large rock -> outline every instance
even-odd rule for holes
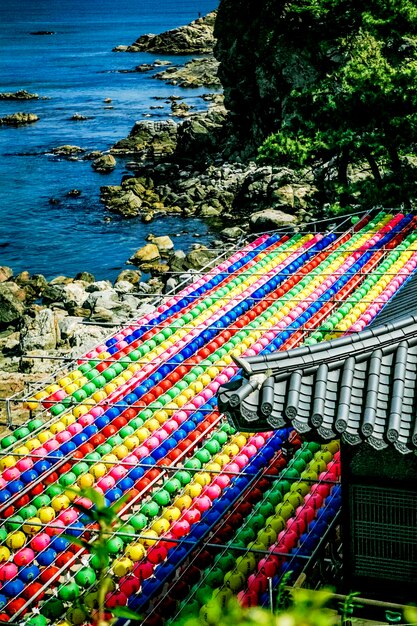
[[[106,291],[110,289],[112,289],[112,285],[111,281],[107,280],[102,280],[100,281],[96,281],[91,283],[86,287],[86,291],[90,293],[100,291]]]
[[[291,227],[295,225],[297,220],[295,216],[283,212],[279,210],[269,209],[256,212],[251,215],[249,223],[250,223],[250,228],[252,232],[261,232],[284,227]]]
[[[0,118],[0,125],[16,126],[20,126],[27,125],[37,122],[39,118],[36,114],[30,113],[18,112],[16,113],[10,114]]]
[[[218,62],[212,57],[205,57],[201,59],[194,59],[188,62],[182,67],[169,67],[154,75],[154,77],[167,82],[168,84],[177,85],[183,88],[207,87],[214,88],[221,87],[220,81],[217,75],[218,67]]]
[[[0,283],[4,282],[10,279],[13,275],[13,271],[10,267],[4,266],[0,266]]]
[[[59,340],[59,332],[57,320],[52,310],[48,309],[44,309],[35,313],[33,318],[25,316],[25,325],[21,333],[20,345],[23,353],[34,350],[51,350],[55,349]]]
[[[23,100],[28,100],[39,99],[39,95],[36,93],[31,93],[25,90],[19,90],[15,92],[0,92],[0,100],[10,100],[14,101]]]
[[[244,233],[243,229],[238,226],[234,226],[236,227],[228,227],[223,229],[220,233],[221,237],[227,240],[234,240],[238,239],[244,235]]]
[[[55,155],[60,156],[67,157],[67,158],[76,156],[85,152],[85,150],[78,146],[69,144],[65,144],[54,148],[50,151]]]
[[[133,270],[127,269],[121,271],[117,277],[115,283],[116,288],[118,283],[127,281],[133,285],[139,283],[141,276],[141,272],[138,270]]]
[[[19,367],[20,357],[20,332],[8,329],[0,333],[0,370],[11,372],[17,372]]]
[[[84,285],[80,280],[66,284],[52,284],[52,282],[47,286],[43,293],[43,302],[47,304],[56,303],[62,303],[67,310],[70,310],[76,307],[82,307],[87,299],[88,295]]]
[[[109,154],[105,154],[96,159],[92,163],[92,168],[101,173],[110,173],[116,166],[116,160],[113,155]]]
[[[30,275],[28,271],[24,271],[17,275],[14,280],[25,292],[28,300],[34,300],[42,296],[44,290],[48,284],[46,279],[43,275],[39,274]]]
[[[128,281],[124,280],[120,280],[115,283],[115,290],[116,288],[118,294],[125,294],[130,293],[135,291],[136,289],[135,285]]]
[[[168,256],[174,249],[174,244],[169,236],[156,236],[158,237],[153,236],[150,240],[153,244],[157,246],[161,256]]]
[[[128,294],[119,295],[115,289],[108,289],[107,290],[91,293],[85,305],[91,309],[91,314],[90,319],[94,321],[108,322],[117,324],[131,319],[138,306],[138,300]]]
[[[290,185],[288,184],[273,190],[272,195],[272,200],[275,208],[279,206],[288,209],[303,209],[307,208],[314,194],[317,190],[314,186],[306,184],[304,185]]]
[[[128,262],[139,266],[144,263],[156,261],[160,258],[160,252],[157,246],[153,243],[149,243],[139,249],[130,257]]]
[[[186,255],[184,251],[182,250],[175,250],[170,260],[170,264],[172,272],[173,271],[180,272],[184,270],[186,267]]]
[[[112,328],[90,325],[86,325],[82,324],[82,318],[78,317],[68,316],[59,322],[62,340],[65,340],[66,344],[73,348],[72,352],[73,356],[78,356],[100,343],[114,330]]]
[[[95,278],[93,274],[89,272],[85,271],[81,271],[83,272],[78,272],[75,277],[76,282],[77,281],[82,281],[90,284],[95,282]]]
[[[23,316],[25,309],[25,301],[26,293],[14,283],[9,281],[0,283],[0,326],[18,322]]]
[[[195,161],[203,160],[208,153],[213,152],[213,150],[218,144],[219,139],[224,133],[224,124],[226,117],[226,113],[224,109],[213,109],[205,113],[192,116],[179,125],[178,130],[178,138],[175,156]]]
[[[101,189],[101,200],[110,211],[118,213],[127,218],[137,217],[141,214],[143,203],[142,199],[135,194],[133,190],[127,190],[120,186],[120,188],[116,190],[115,186],[103,186]]]
[[[216,12],[211,12],[205,16],[197,19],[187,25],[167,31],[158,35],[152,34],[143,35],[130,46],[126,47],[118,46],[114,51],[143,52],[143,51],[156,53],[188,55],[195,54],[206,54],[212,51],[215,43],[213,33]]]
[[[134,154],[142,159],[146,159],[155,160],[165,158],[172,155],[176,149],[177,141],[177,125],[172,120],[158,121],[151,121],[137,121],[127,138],[119,141],[112,147],[111,151],[115,154]]]
[[[199,269],[207,265],[217,257],[217,252],[209,249],[205,247],[201,246],[200,248],[193,250],[186,255],[186,263],[189,268],[194,269]]]

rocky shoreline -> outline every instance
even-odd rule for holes
[[[169,99],[172,116],[185,118],[180,123],[172,120],[136,122],[128,136],[115,143],[108,154],[97,151],[87,153],[79,146],[63,145],[52,149],[53,156],[72,160],[89,159],[93,168],[104,174],[113,170],[119,157],[127,160],[127,171],[119,185],[102,185],[101,200],[107,209],[126,218],[139,217],[146,222],[168,214],[203,217],[220,232],[212,249],[195,243],[188,253],[175,247],[170,237],[148,236],[148,242],[127,260],[133,268],[121,272],[115,281],[98,281],[90,274],[82,272],[73,277],[59,276],[48,282],[44,276],[22,272],[15,277],[9,267],[0,267],[0,394],[3,398],[23,389],[25,384],[35,381],[56,370],[59,364],[48,356],[76,357],[101,341],[120,325],[139,317],[148,310],[153,300],[194,279],[196,271],[210,263],[248,232],[260,232],[279,227],[295,229],[298,223],[309,219],[309,202],[315,192],[314,178],[309,171],[300,173],[287,168],[260,167],[256,161],[225,157],[227,141],[227,115],[221,93],[207,93],[202,96],[209,106],[207,111],[195,113],[178,95]],[[181,67],[153,61],[145,71],[159,70],[156,78],[187,88],[203,85],[218,88],[217,61],[213,57],[215,13],[159,36],[145,36],[124,50],[131,52],[146,50],[169,54],[204,54]]]
[[[122,45],[116,46],[113,50],[116,52],[143,52],[160,53],[172,55],[206,54],[212,52],[215,42],[213,31],[216,16],[216,12],[214,11],[204,16],[199,18],[186,25],[165,32],[161,34],[147,34],[140,37],[130,45]]]
[[[217,227],[243,225],[247,224],[255,206],[259,210],[279,210],[282,224],[294,224],[296,220],[305,221],[309,216],[308,210],[317,191],[312,172],[292,170],[284,167],[260,167],[253,158],[244,159],[237,154],[227,157],[233,151],[228,141],[228,116],[221,92],[204,95],[209,104],[208,112],[193,112],[186,104],[177,100],[172,102],[172,111],[176,116],[185,118],[183,122],[166,121],[137,121],[126,139],[119,140],[109,151],[113,155],[131,159],[126,165],[131,174],[125,176],[119,185],[101,187],[101,200],[108,210],[127,218],[141,217],[146,222],[165,214],[178,214],[185,217],[193,215],[208,219]],[[213,52],[216,41],[214,35],[216,11],[185,26],[157,35],[145,35],[130,46],[117,46],[116,51],[147,51],[170,54],[181,53],[193,54],[197,51],[206,54],[179,67],[168,65],[153,76],[169,83],[187,88],[202,85],[215,88],[222,86],[217,74],[219,64]],[[151,71],[163,63],[159,61],[137,67],[137,71]]]
[[[157,298],[164,298],[167,293],[175,291],[179,286],[193,281],[198,270],[214,261],[229,245],[224,241],[217,241],[215,250],[196,243],[188,253],[175,247],[170,237],[149,235],[147,243],[136,251],[128,261],[133,268],[122,270],[114,282],[107,280],[96,281],[93,275],[87,272],[81,272],[74,277],[59,276],[49,281],[42,275],[32,275],[26,271],[14,276],[12,268],[0,265],[0,399],[22,391],[26,385],[38,381],[59,368],[60,362],[56,357],[74,358],[90,349],[128,321],[135,320],[153,309],[152,302]],[[18,404],[13,413],[18,418],[24,419],[27,415]],[[5,405],[0,400],[0,421],[4,420]]]

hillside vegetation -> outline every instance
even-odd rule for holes
[[[321,200],[344,204],[415,204],[416,193],[417,85],[417,4],[412,0],[293,0],[289,1],[263,0],[221,0],[215,27],[216,46],[215,53],[220,62],[219,75],[224,87],[225,101],[232,138],[229,150],[249,156],[257,152],[259,163],[313,169]]]

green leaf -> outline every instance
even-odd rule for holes
[[[115,502],[109,507],[109,510],[113,513],[114,517],[118,517],[118,513],[121,507],[127,502],[129,498],[129,494],[125,494]]]
[[[143,617],[139,614],[132,610],[127,607],[126,607],[118,606],[120,607],[116,607],[108,609],[115,617],[129,619],[137,621],[142,621]]]
[[[91,487],[87,487],[77,494],[82,496],[80,497],[85,497],[93,502],[96,506],[98,510],[108,510],[105,504],[105,500],[103,495]]]

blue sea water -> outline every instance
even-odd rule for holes
[[[42,273],[49,278],[60,274],[71,275],[83,270],[91,271],[99,278],[114,278],[134,250],[141,246],[148,233],[169,234],[183,233],[178,241],[185,250],[194,242],[193,233],[201,234],[200,242],[208,242],[212,236],[202,220],[164,217],[145,226],[139,219],[125,220],[114,217],[108,223],[103,219],[108,214],[99,200],[99,185],[119,184],[125,166],[120,160],[117,168],[110,176],[93,172],[90,162],[61,160],[47,153],[54,147],[72,143],[88,150],[106,150],[116,141],[126,136],[136,120],[144,119],[144,113],[167,118],[171,110],[166,103],[163,110],[151,111],[155,96],[181,95],[190,104],[202,109],[204,102],[199,97],[205,90],[185,90],[152,78],[150,74],[117,72],[161,57],[147,53],[114,53],[111,48],[120,44],[130,44],[143,33],[157,33],[186,23],[218,6],[218,0],[22,0],[0,3],[0,91],[28,90],[48,99],[17,102],[0,101],[0,117],[18,111],[35,112],[41,120],[31,126],[16,128],[0,127],[0,265],[9,265],[17,272],[26,269],[33,273]],[[75,112],[91,117],[82,123],[69,120]],[[83,193],[77,198],[67,198],[66,193],[75,187]],[[189,57],[164,57],[175,63],[184,63]],[[54,31],[52,36],[30,35],[36,31]],[[49,198],[59,198],[62,204],[50,205]],[[105,103],[104,98],[112,98],[111,106]]]

